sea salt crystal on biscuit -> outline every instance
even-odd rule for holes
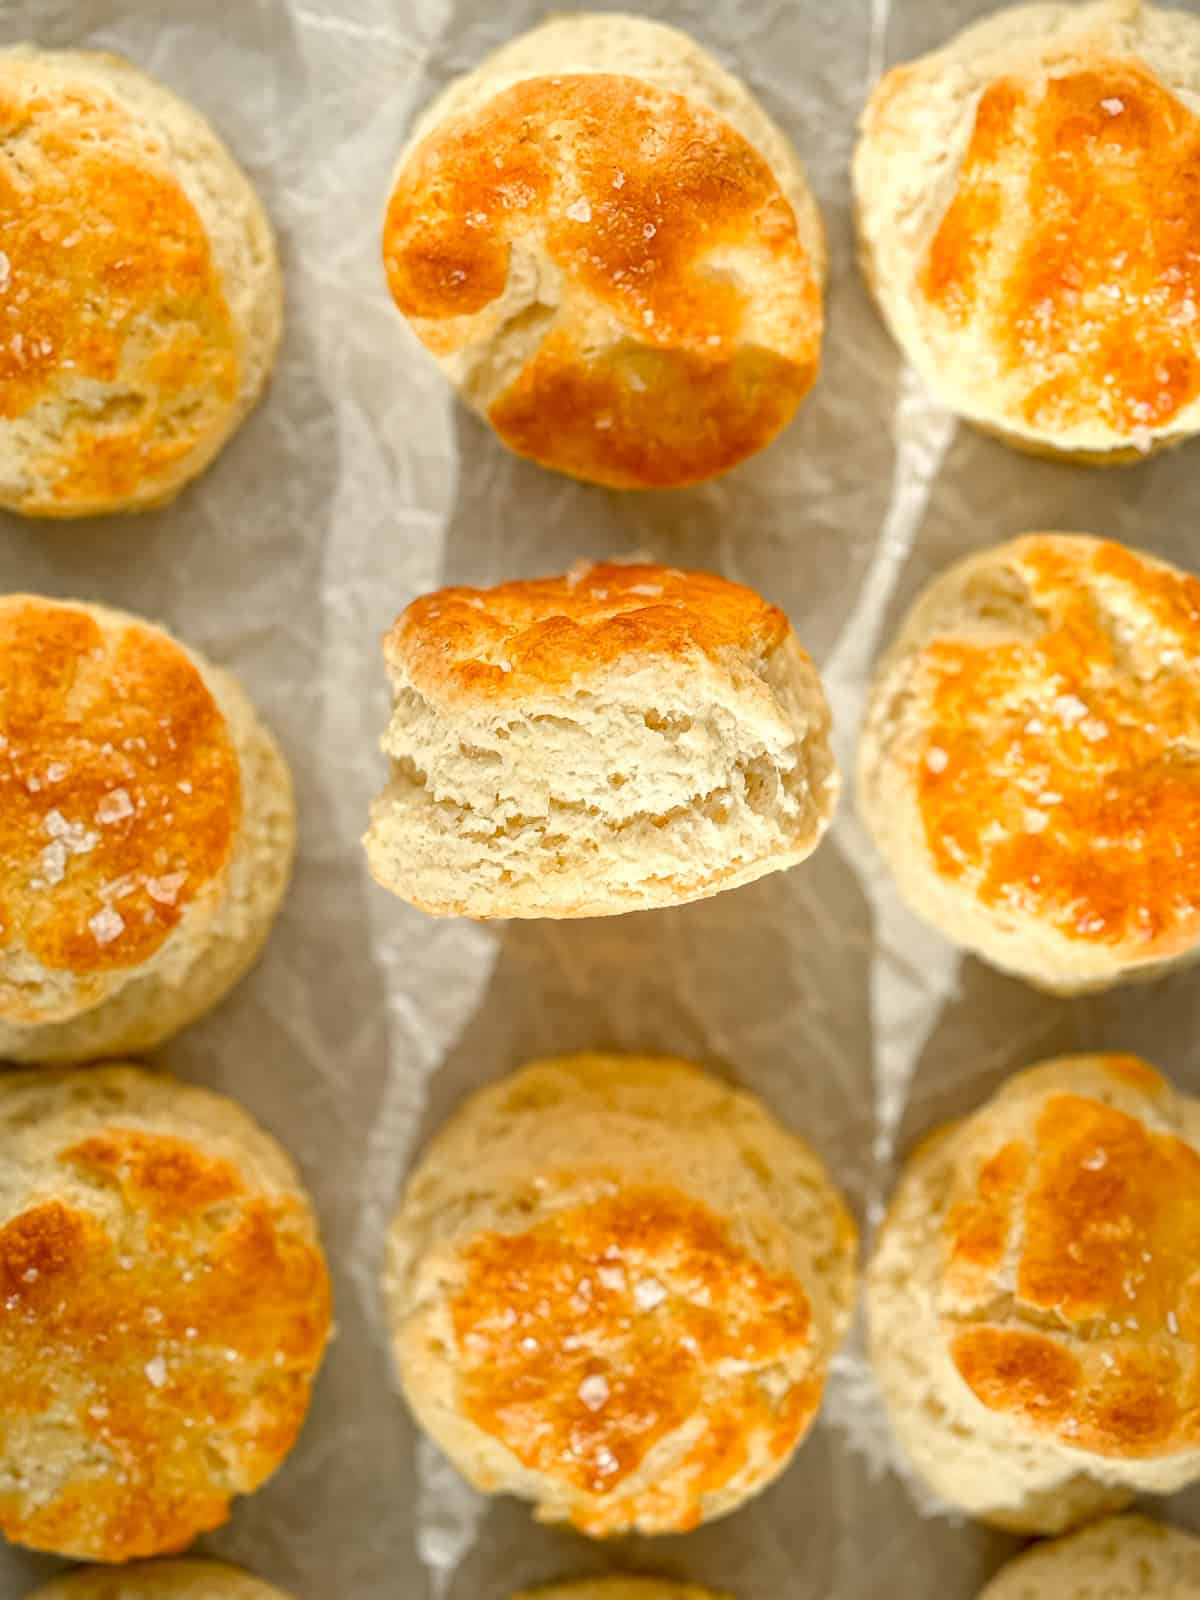
[[[125,788],[119,787],[104,795],[98,803],[96,814],[96,819],[99,823],[107,825],[127,818],[133,814],[134,808],[128,792]]]
[[[111,907],[107,906],[89,919],[88,926],[99,945],[111,944],[124,930],[126,924],[120,914]]]
[[[661,1283],[651,1278],[638,1280],[634,1287],[634,1299],[639,1308],[646,1310],[652,1310],[667,1298],[667,1291]]]
[[[147,895],[157,903],[165,905],[175,905],[179,892],[186,880],[186,872],[177,872],[172,874],[147,879],[145,884]]]
[[[590,1411],[598,1411],[604,1407],[610,1397],[609,1385],[602,1375],[596,1374],[585,1377],[579,1386],[578,1392],[580,1400]]]

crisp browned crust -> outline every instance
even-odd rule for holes
[[[981,1403],[1064,1445],[1105,1457],[1132,1460],[1166,1456],[1200,1447],[1200,1156],[1182,1137],[1153,1130],[1147,1121],[1170,1090],[1157,1073],[1135,1057],[1088,1057],[1089,1071],[1097,1068],[1144,1101],[1147,1120],[1066,1085],[1034,1098],[1020,1133],[982,1151],[945,1218],[945,1331],[954,1365]]]
[[[0,53],[0,296],[4,310],[0,332],[0,425],[46,408],[62,418],[53,450],[29,466],[39,486],[16,504],[24,513],[70,515],[99,509],[176,486],[179,462],[224,432],[239,392],[238,339],[205,229],[156,142],[115,101],[91,87],[40,74],[27,57]],[[95,404],[95,385],[113,385],[109,400]]]
[[[993,80],[979,101],[972,136],[952,203],[941,220],[920,273],[920,291],[931,312],[947,330],[973,330],[985,336],[1004,372],[1021,380],[1014,422],[1047,438],[1080,423],[1100,423],[1122,436],[1165,427],[1200,395],[1200,120],[1140,62],[1098,55],[1091,67],[1052,77],[1042,71]],[[877,96],[875,117],[907,79],[899,77]]]
[[[996,552],[996,582],[1009,573],[1035,625],[1001,638],[1005,614],[999,609],[984,638],[970,641],[970,624],[989,622],[987,594],[924,644],[910,673],[928,706],[915,780],[927,847],[937,873],[1003,913],[1034,919],[1076,943],[1118,946],[1140,960],[1168,957],[1192,945],[1200,931],[1200,682],[1193,667],[1200,647],[1200,580],[1108,541],[1031,534]]]
[[[725,1489],[749,1464],[752,1450],[765,1437],[771,1461],[783,1462],[807,1431],[819,1405],[823,1379],[810,1375],[789,1384],[772,1400],[761,1381],[761,1367],[797,1361],[811,1342],[811,1311],[802,1286],[792,1275],[771,1273],[733,1242],[722,1219],[677,1189],[633,1186],[601,1201],[556,1213],[527,1232],[480,1234],[465,1249],[465,1282],[450,1306],[461,1360],[461,1407],[466,1418],[499,1440],[523,1463],[576,1493],[575,1524],[594,1536],[651,1527],[660,1532],[684,1532],[700,1523],[705,1498]],[[688,1457],[654,1488],[622,1493],[622,1482],[640,1469],[657,1442],[689,1424],[697,1439]]]
[[[560,688],[633,656],[677,660],[700,654],[716,658],[733,649],[763,656],[780,645],[790,632],[786,615],[750,590],[717,576],[657,565],[584,564],[563,577],[510,582],[488,590],[458,588],[436,591],[415,601],[399,618],[384,645],[388,658],[403,664],[417,687],[434,698],[518,698],[540,688]]]
[[[435,355],[451,357],[479,338],[479,318],[505,294],[517,249],[537,255],[560,280],[558,311],[535,306],[547,329],[531,359],[487,401],[489,419],[510,447],[548,466],[616,487],[661,487],[713,477],[766,444],[787,423],[817,374],[822,316],[817,270],[800,243],[795,217],[767,163],[735,129],[703,106],[634,78],[592,74],[525,80],[434,131],[403,165],[388,205],[383,248],[392,295]]]
[[[83,1559],[117,1561],[183,1549],[199,1533],[225,1522],[233,1494],[253,1489],[276,1469],[296,1439],[330,1326],[330,1287],[309,1209],[297,1195],[266,1187],[234,1158],[212,1153],[203,1141],[146,1130],[117,1110],[95,1133],[59,1142],[47,1133],[41,1198],[30,1198],[0,1229],[0,1531],[13,1541]],[[135,1073],[95,1068],[97,1090],[120,1101]]]
[[[162,631],[127,618],[28,596],[0,598],[0,1019],[18,1022],[53,1020],[59,1003],[19,966],[23,958],[78,980],[64,1004],[71,1012],[100,997],[115,974],[140,967],[158,951],[191,905],[211,890],[230,861],[242,812],[238,758],[223,716],[191,657]]]

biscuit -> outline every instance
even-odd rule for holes
[[[228,1519],[232,1496],[255,1489],[277,1469],[297,1438],[330,1328],[330,1287],[310,1203],[285,1152],[230,1100],[136,1068],[100,1067],[0,1074],[0,1532],[15,1542],[82,1560],[113,1562],[176,1551]]]
[[[787,424],[818,374],[825,252],[820,218],[798,158],[786,139],[742,85],[686,36],[660,24],[631,16],[583,14],[553,19],[504,48],[447,90],[423,118],[397,169],[384,225],[383,256],[393,300],[463,397],[516,453],[579,478],[626,489],[676,486],[712,478],[765,446]]]
[[[267,935],[290,877],[295,831],[290,775],[281,753],[236,682],[148,622],[105,607],[19,595],[0,597],[0,1060],[66,1062],[148,1050],[214,1005],[251,965]]]
[[[152,1561],[124,1569],[100,1568],[80,1569],[53,1581],[30,1596],[26,1600],[290,1600],[280,1590],[224,1563],[205,1560]]]
[[[540,1587],[514,1596],[512,1600],[730,1600],[729,1596],[721,1596],[695,1586],[668,1580],[632,1577],[616,1575],[598,1579],[588,1579]]]
[[[1036,1546],[1008,1564],[980,1595],[978,1600],[1136,1600],[1191,1600],[1200,1590],[1200,1541],[1190,1534],[1132,1515],[1107,1519],[1069,1537]]]
[[[1103,464],[1125,461],[1191,436],[1200,428],[1200,120],[1200,18],[1130,0],[1098,0],[1088,4],[1039,3],[1003,10],[964,31],[941,50],[888,72],[867,105],[853,168],[865,265],[886,321],[904,354],[940,401],[970,422],[1032,452]]]
[[[919,1145],[903,1172],[868,1272],[866,1297],[870,1355],[895,1434],[915,1472],[950,1505],[993,1524],[1023,1532],[1056,1533],[1117,1509],[1141,1492],[1169,1493],[1200,1478],[1200,1303],[1193,1292],[1200,1213],[1200,1103],[1179,1094],[1135,1056],[1099,1055],[1062,1058],[1018,1074],[974,1114]]]
[[[417,1420],[478,1489],[532,1500],[542,1521],[569,1521],[588,1535],[681,1532],[734,1509],[782,1472],[817,1414],[828,1364],[849,1319],[854,1289],[855,1227],[815,1154],[750,1098],[677,1059],[585,1054],[535,1064],[472,1097],[435,1140],[412,1177],[390,1233],[386,1288],[398,1375]]]
[[[1150,977],[1195,954],[1200,936],[1200,582],[1163,562],[1116,544],[1080,536],[1029,535],[970,557],[939,578],[918,601],[877,671],[859,749],[859,807],[907,903],[938,930],[999,967],[1052,991],[1070,993],[1103,988],[1131,976]]]
[[[211,461],[257,400],[274,360],[282,318],[282,287],[272,230],[249,181],[201,115],[156,81],[116,56],[96,52],[44,51],[25,45],[0,50],[0,506],[32,516],[71,517],[161,506]]]
[[[392,762],[391,781],[374,806],[365,845],[372,873],[381,885],[429,912],[486,918],[603,915],[694,900],[794,865],[814,851],[832,816],[839,783],[829,744],[829,714],[817,674],[781,613],[749,590],[711,575],[654,566],[581,565],[564,577],[510,583],[490,590],[448,589],[420,598],[398,619],[384,645],[395,706],[382,746]]]

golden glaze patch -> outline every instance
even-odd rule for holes
[[[947,1287],[958,1309],[945,1322],[955,1366],[977,1397],[991,1409],[1012,1414],[1070,1446],[1119,1459],[1164,1455],[1200,1446],[1200,1155],[1174,1136],[1152,1133],[1134,1117],[1085,1096],[1059,1093],[1044,1102],[1029,1144],[1010,1144],[982,1164],[975,1194],[949,1212],[946,1225]],[[1126,1078],[1119,1057],[1113,1075]],[[1004,1285],[1015,1283],[1010,1304]]]
[[[975,327],[996,352],[1018,395],[1016,411],[1028,427],[1051,432],[1095,420],[1124,435],[1164,427],[1200,393],[1200,121],[1143,66],[1115,61],[1036,84],[1014,78],[997,80],[983,94],[956,193],[932,241],[921,279],[924,296],[950,329]]]
[[[0,601],[0,1017],[13,1022],[49,1021],[101,998],[122,971],[139,966],[156,953],[187,909],[225,871],[240,825],[241,789],[237,757],[224,719],[193,663],[175,643],[156,631],[134,624],[103,628],[84,610],[39,599],[17,597]],[[55,1004],[24,978],[20,960],[29,958],[81,980],[70,999]]]
[[[723,1489],[749,1464],[752,1443],[780,1461],[796,1446],[815,1414],[822,1386],[818,1379],[786,1380],[785,1369],[809,1346],[811,1316],[807,1298],[795,1278],[770,1273],[731,1241],[722,1223],[707,1209],[673,1190],[642,1188],[558,1213],[525,1233],[483,1235],[464,1250],[465,1282],[452,1303],[464,1414],[530,1466],[550,1476],[576,1497],[571,1520],[591,1535],[615,1533],[637,1525],[645,1531],[684,1531],[700,1522],[703,1497]],[[688,1425],[696,1435],[664,1483],[632,1495],[622,1488],[658,1442]],[[775,1394],[761,1379],[768,1368],[778,1384]]]
[[[238,341],[203,225],[179,184],[154,159],[166,150],[146,140],[123,110],[101,94],[75,87],[39,92],[27,67],[20,72],[0,60],[0,429],[45,407],[63,408],[60,444],[45,460],[31,463],[52,484],[48,494],[33,493],[21,509],[65,512],[98,508],[165,480],[178,462],[221,430],[238,394]]]
[[[199,1533],[225,1522],[232,1493],[251,1490],[276,1468],[296,1437],[330,1326],[330,1291],[324,1264],[300,1205],[250,1192],[232,1164],[205,1156],[185,1140],[115,1127],[60,1152],[64,1175],[88,1181],[120,1205],[120,1228],[112,1231],[96,1212],[47,1198],[0,1226],[0,1453],[8,1463],[37,1462],[29,1493],[9,1486],[0,1492],[0,1532],[17,1542],[85,1559],[118,1561],[182,1549]]]
[[[799,240],[794,215],[767,164],[733,128],[703,107],[634,79],[599,74],[526,80],[431,135],[408,161],[392,195],[385,226],[384,257],[393,298],[437,355],[450,355],[470,337],[463,322],[500,298],[508,284],[515,244],[539,241],[562,276],[562,302],[535,356],[493,402],[489,419],[512,448],[560,469],[620,485],[649,486],[713,475],[765,444],[786,423],[817,374],[822,317],[817,275]],[[771,282],[771,348],[756,330],[767,315],[753,280]]]
[[[1200,930],[1200,693],[1194,669],[1200,642],[1200,582],[1183,573],[1148,563],[1117,544],[1032,538],[1016,541],[1011,561],[1041,625],[1030,642],[975,645],[936,639],[923,651],[923,668],[930,676],[930,718],[916,780],[926,840],[940,875],[968,887],[988,906],[1050,924],[1066,937],[1089,942],[1138,946],[1146,959],[1188,946]],[[1115,614],[1125,608],[1163,630],[1164,646],[1149,663],[1133,661],[1095,595]]]
[[[632,655],[669,659],[702,654],[717,658],[729,650],[769,653],[788,635],[787,617],[750,590],[717,576],[652,565],[583,564],[563,577],[509,582],[488,590],[461,588],[438,590],[417,600],[400,617],[388,638],[387,651],[403,660],[419,689],[436,692],[440,687],[491,696],[527,694],[533,685],[566,686],[580,673],[592,673]]]

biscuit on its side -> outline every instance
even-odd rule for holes
[[[97,52],[43,51],[24,45],[0,50],[0,429],[0,506],[32,516],[67,517],[147,508],[165,503],[209,463],[256,402],[273,364],[281,327],[282,287],[272,230],[251,184],[200,113],[120,57]]]
[[[907,903],[943,934],[1001,968],[1057,993],[1092,991],[1195,958],[1200,931],[1200,581],[1150,556],[1112,543],[1075,535],[1039,534],[1018,539],[962,560],[924,591],[877,670],[859,748],[859,808]]]
[[[1194,1290],[1200,1210],[1200,1104],[1178,1093],[1135,1056],[1100,1055],[1057,1059],[1018,1074],[972,1116],[926,1140],[905,1166],[868,1271],[866,1298],[871,1359],[896,1437],[916,1473],[951,1506],[998,1526],[1029,1533],[1058,1533],[1120,1508],[1141,1492],[1170,1493],[1200,1478],[1200,1312]]]
[[[1037,3],[998,11],[925,58],[895,67],[877,86],[864,113],[853,173],[865,265],[885,319],[902,350],[937,398],[964,418],[1027,451],[1099,464],[1133,460],[1200,430],[1200,19],[1181,9],[1163,10],[1136,0],[1093,0],[1085,4]]]
[[[1190,1534],[1136,1515],[1109,1518],[1068,1537],[1035,1546],[1008,1564],[981,1593],[978,1600],[1191,1600],[1200,1590],[1200,1540]]]
[[[383,257],[395,303],[465,399],[515,452],[580,478],[625,489],[675,486],[711,478],[765,446],[785,426],[816,377],[823,320],[821,293],[825,255],[820,219],[797,155],[746,89],[686,36],[660,24],[632,16],[584,14],[554,19],[508,45],[446,91],[424,116],[396,172],[384,226]]]
[[[419,598],[399,619],[384,644],[395,707],[382,747],[392,760],[391,782],[375,803],[365,844],[372,873],[382,885],[428,912],[482,917],[592,916],[676,904],[731,888],[802,861],[817,847],[837,801],[838,779],[828,740],[829,715],[817,673],[792,633],[785,616],[751,591],[715,576],[654,566],[582,565],[564,577],[509,583],[490,590],[448,589]]]
[[[222,1097],[131,1066],[0,1074],[0,1533],[17,1543],[83,1560],[114,1562],[178,1551],[227,1520],[233,1496],[254,1490],[278,1468],[299,1434],[331,1324],[330,1286],[310,1202],[288,1157],[236,1104]]]
[[[750,1098],[677,1059],[585,1055],[534,1064],[473,1096],[436,1138],[413,1175],[391,1229],[386,1284],[398,1377],[419,1422],[477,1488],[532,1500],[542,1521],[570,1521],[589,1535],[681,1532],[734,1509],[781,1473],[816,1417],[828,1365],[850,1317],[854,1288],[855,1228],[817,1156]]]
[[[237,682],[149,622],[102,606],[17,595],[0,600],[0,1059],[37,1063],[76,1061],[148,1050],[212,1007],[252,964],[270,930],[290,876],[296,834],[291,779],[282,755]]]
[[[123,1569],[91,1568],[78,1570],[55,1580],[28,1596],[26,1600],[290,1600],[282,1591],[232,1566],[209,1560],[172,1560],[143,1563]]]

